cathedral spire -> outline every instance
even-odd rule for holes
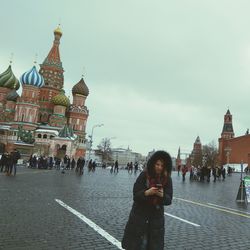
[[[179,146],[178,151],[177,159],[181,159],[180,147]]]
[[[43,63],[44,64],[51,66],[53,66],[57,68],[62,70],[62,63],[60,58],[60,54],[59,50],[60,40],[62,36],[62,32],[60,26],[60,24],[54,31],[54,38],[53,45],[48,55],[45,59]]]
[[[60,46],[60,40],[62,36],[62,32],[59,24],[58,26],[54,31],[54,39],[52,47],[49,52],[43,63],[40,65],[40,69],[39,73],[43,76],[45,82],[45,86],[54,87],[52,88],[58,89],[58,92],[62,87],[63,89],[64,80],[62,63],[60,57],[59,44]]]

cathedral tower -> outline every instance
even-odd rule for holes
[[[74,104],[70,105],[69,112],[69,123],[72,127],[74,131],[78,136],[79,138],[79,142],[82,143],[84,142],[85,136],[86,123],[88,118],[89,112],[85,104],[86,99],[89,94],[89,90],[83,78],[81,78],[79,82],[73,86],[72,91],[73,99],[73,103]]]
[[[16,104],[16,109],[14,121],[15,121],[14,126],[14,127],[18,127],[18,125],[20,125],[24,126],[24,129],[31,130],[32,130],[36,129],[38,120],[39,104],[39,99],[40,89],[44,84],[44,80],[42,76],[38,73],[36,67],[34,66],[33,65],[32,69],[26,72],[21,76],[20,81],[23,87],[21,96],[18,100]]]
[[[60,40],[62,36],[62,32],[59,26],[54,31],[54,39],[52,47],[48,55],[40,66],[40,70],[39,73],[43,76],[44,80],[44,85],[41,89],[40,96],[40,105],[39,122],[44,123],[48,123],[49,119],[53,112],[54,106],[53,102],[51,102],[52,98],[58,94],[59,94],[61,89],[63,89],[64,81],[63,69],[59,50]]]

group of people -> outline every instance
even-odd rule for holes
[[[201,166],[196,167],[192,166],[188,169],[187,165],[182,165],[184,166],[178,166],[178,177],[180,173],[181,170],[182,174],[182,180],[185,181],[186,175],[189,170],[190,173],[190,180],[193,181],[193,180],[196,181],[204,182],[205,180],[208,182],[210,182],[211,174],[213,177],[213,181],[216,182],[216,180],[220,180],[222,179],[224,181],[226,177],[226,170],[224,166],[220,167],[217,166],[213,167],[209,167],[205,166],[201,167]],[[228,172],[229,175],[231,173],[229,169]]]
[[[85,165],[85,160],[83,157],[79,157],[76,162],[75,158],[71,158],[67,155],[64,156],[64,158],[54,157],[50,156],[50,157],[43,156],[31,155],[29,159],[29,162],[28,167],[31,168],[46,169],[50,169],[54,168],[58,170],[62,169],[62,173],[65,173],[65,170],[74,170],[81,175],[83,174],[83,169]]]
[[[12,171],[14,176],[16,175],[17,167],[18,160],[22,157],[21,156],[20,152],[16,149],[10,153],[8,152],[3,153],[0,160],[0,171],[4,173],[8,176],[12,175]]]
[[[132,174],[134,170],[134,174],[136,174],[137,173],[139,169],[139,165],[138,162],[135,162],[133,165],[133,162],[128,162],[127,165],[126,170],[127,168],[128,173]]]
[[[113,173],[118,173],[119,171],[119,165],[117,160],[116,159],[115,163],[112,163],[110,171],[111,175]]]

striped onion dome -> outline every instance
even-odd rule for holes
[[[41,88],[44,84],[44,80],[43,77],[39,74],[35,66],[33,66],[32,69],[26,72],[21,76],[20,81],[23,85],[29,85]]]
[[[78,83],[74,85],[72,89],[72,93],[73,95],[76,94],[87,96],[89,95],[89,90],[86,84],[85,83],[83,78],[81,78],[81,79]]]
[[[52,99],[52,103],[55,105],[63,106],[68,107],[70,105],[70,101],[68,97],[65,94],[65,92],[62,88],[60,92],[60,93],[53,97]]]
[[[15,89],[12,90],[7,94],[6,99],[8,101],[12,101],[16,102],[18,97],[19,97],[19,96]]]
[[[12,71],[11,65],[9,65],[9,66],[6,71],[5,71],[1,74],[0,75],[0,87],[5,87],[10,89],[14,89],[18,90],[20,86],[20,84],[18,80],[15,76]]]

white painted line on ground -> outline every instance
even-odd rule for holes
[[[189,221],[176,216],[165,212],[164,214],[170,217],[174,218],[183,222],[187,223],[196,227],[200,227],[200,225]]]
[[[230,210],[239,212],[247,214],[250,214],[249,212],[244,211],[240,210],[227,207],[218,205],[216,204],[210,203],[206,203],[209,205],[217,207],[224,208]]]
[[[114,245],[119,249],[123,249],[121,246],[121,242],[120,242],[104,230],[82,214],[77,211],[66,204],[62,201],[58,199],[55,199],[55,201],[70,212],[76,216],[84,222],[98,233],[107,240]]]
[[[250,219],[250,216],[246,214],[244,214],[241,212],[232,211],[228,209],[217,207],[210,205],[202,203],[189,200],[181,198],[179,198],[175,197],[176,200],[184,201],[185,202],[196,205],[204,207],[209,208],[223,212],[227,213],[232,214],[243,217],[248,218]]]

